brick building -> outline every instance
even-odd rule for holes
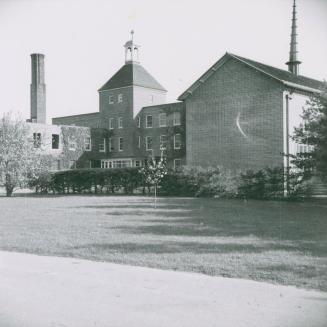
[[[322,82],[299,75],[300,62],[297,57],[296,8],[294,0],[293,10],[291,43],[288,70],[283,70],[229,53],[224,55],[184,92],[178,97],[178,102],[166,103],[166,89],[139,63],[139,46],[134,43],[133,36],[125,45],[125,63],[99,90],[99,111],[87,114],[53,118],[52,122],[64,131],[70,126],[75,138],[84,145],[84,151],[69,155],[76,164],[70,166],[83,167],[99,167],[106,168],[142,166],[149,157],[166,157],[168,165],[175,168],[182,165],[197,166],[219,166],[234,170],[260,169],[266,167],[289,167],[290,163],[284,154],[308,151],[308,146],[294,143],[291,137],[293,130],[301,121],[301,113],[307,99],[313,95],[320,93],[324,86]],[[30,89],[39,90],[40,94],[30,91],[33,96],[45,99],[44,78],[35,79],[31,79],[42,86]],[[31,110],[31,120],[36,121],[35,113],[45,117],[45,100],[44,105],[44,114],[40,108]],[[32,72],[44,72],[43,68],[33,70],[33,64],[43,64],[43,56],[41,60],[32,60]],[[77,136],[83,128],[88,134],[82,138]],[[62,143],[66,142],[63,135]]]

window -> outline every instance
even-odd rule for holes
[[[85,150],[87,151],[91,151],[91,139],[90,137],[86,137],[85,140]]]
[[[60,170],[61,168],[61,160],[57,160],[57,170]]]
[[[74,139],[70,138],[69,137],[68,146],[69,150],[74,151],[76,150],[76,141]]]
[[[174,149],[180,149],[181,147],[181,134],[175,134],[174,137]]]
[[[153,126],[153,120],[151,115],[147,115],[146,118],[146,128],[152,128]]]
[[[141,161],[140,160],[136,160],[135,163],[135,167],[141,167]]]
[[[76,161],[74,160],[70,160],[69,163],[69,168],[71,169],[75,169],[76,167]]]
[[[160,150],[165,150],[167,147],[167,136],[165,135],[160,135]]]
[[[118,103],[122,103],[123,101],[123,95],[122,94],[118,94]]]
[[[152,141],[153,141],[151,136],[147,136],[146,139],[146,150],[152,150]]]
[[[137,127],[140,128],[141,126],[141,118],[139,115],[137,118]]]
[[[182,124],[181,123],[181,119],[180,112],[174,112],[174,116],[173,123],[174,126]]]
[[[102,142],[99,143],[99,152],[106,152],[106,139],[104,138],[103,137]]]
[[[111,138],[109,138],[109,152],[113,152],[114,150],[113,139]]]
[[[114,129],[114,118],[110,118],[109,121],[109,129]]]
[[[59,149],[59,135],[57,134],[52,134],[52,149]]]
[[[119,137],[119,151],[123,151],[123,138],[121,137]]]
[[[114,102],[114,98],[111,94],[109,97],[109,104],[113,104]]]
[[[163,113],[159,114],[159,127],[166,127],[167,124],[166,113]]]
[[[118,128],[121,128],[119,129],[123,128],[123,117],[119,117],[118,122]]]
[[[138,136],[138,148],[141,148],[141,136]]]
[[[174,169],[178,169],[182,166],[181,163],[181,159],[174,159]]]
[[[34,148],[39,148],[41,145],[41,133],[33,133],[33,138]]]

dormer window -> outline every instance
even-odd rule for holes
[[[109,96],[109,104],[113,104],[114,102],[114,97],[113,96]]]

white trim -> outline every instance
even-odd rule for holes
[[[159,127],[167,127],[167,114],[165,113],[159,113]],[[161,122],[160,117],[163,116],[164,114],[165,119],[164,117],[165,123],[166,124],[161,124]]]
[[[304,86],[294,83],[289,82],[287,81],[281,80],[283,83],[284,84],[287,86],[298,89],[309,92],[314,93],[318,93],[318,94],[322,93],[322,91],[317,89],[312,88]]]
[[[180,133],[176,133],[175,135],[174,133],[174,149],[177,150],[181,149],[181,145],[182,141],[181,138],[181,134]],[[178,147],[176,147],[176,136],[179,135],[180,137],[180,146]]]
[[[151,150],[152,152],[153,148],[153,137],[151,136],[146,136],[146,143],[145,141],[146,145],[146,151],[150,151]],[[151,138],[152,141],[151,148],[148,147],[148,138]]]
[[[180,126],[181,124],[181,113],[178,111],[174,111],[173,116],[173,125],[176,126]],[[175,121],[175,117],[178,113],[179,117],[179,121],[177,124]]]
[[[112,130],[114,129],[114,118],[109,118],[109,129]],[[113,122],[112,124],[110,123]]]
[[[99,152],[105,153],[106,151],[106,140],[104,137],[102,140],[102,143],[99,144],[99,148]],[[100,147],[101,145],[103,145],[103,151]]]
[[[146,115],[146,128],[153,128],[153,115]],[[148,117],[151,117],[151,124],[152,122],[151,126],[148,126]]]
[[[118,140],[118,151],[121,152],[123,151],[124,146],[121,147],[121,139],[122,141],[122,146],[124,143],[123,137],[119,137]]]
[[[85,147],[85,151],[92,151],[92,144],[91,137],[85,137],[84,142]],[[86,146],[88,143],[86,143],[86,139],[89,139],[89,147],[88,149]]]
[[[123,127],[123,117],[119,117],[118,120],[118,129],[122,129]]]

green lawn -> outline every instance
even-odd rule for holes
[[[323,201],[294,203],[207,199],[174,198],[160,198],[157,209],[153,208],[152,198],[142,197],[70,196],[60,197],[50,197],[18,197],[8,198],[0,197],[0,249],[48,255],[75,257],[160,268],[200,272],[204,274],[252,279],[327,291],[327,202]]]

